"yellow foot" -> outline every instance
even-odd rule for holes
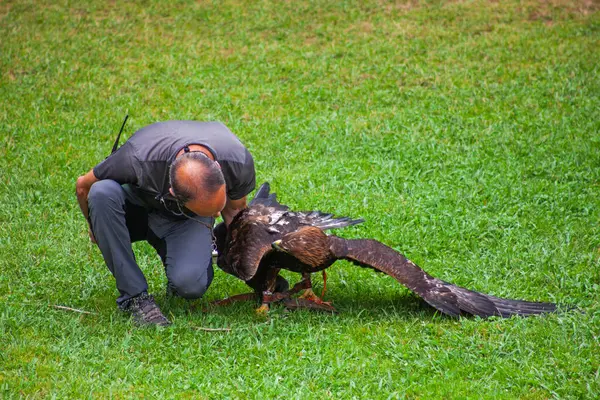
[[[260,316],[265,316],[268,314],[269,310],[269,305],[267,304],[262,304],[260,307],[255,310],[256,314]]]

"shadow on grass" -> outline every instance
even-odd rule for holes
[[[358,296],[338,290],[334,295],[326,296],[325,300],[330,301],[337,310],[337,314],[325,311],[301,309],[287,311],[283,304],[277,303],[272,305],[268,315],[305,315],[309,314],[326,320],[331,317],[349,319],[367,319],[371,321],[410,320],[418,319],[429,320],[436,318],[441,318],[451,320],[455,318],[441,314],[418,297],[410,293],[402,294],[371,293],[367,296]],[[192,306],[193,313],[199,312],[208,315],[246,319],[249,317],[253,319],[257,318],[255,310],[259,305],[258,301],[245,301],[223,306],[216,306],[210,305],[210,301],[202,301]],[[172,312],[178,312],[174,308]]]

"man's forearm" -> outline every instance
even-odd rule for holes
[[[88,193],[81,193],[77,190],[77,198],[79,206],[86,220],[89,218],[89,212],[87,198]]]
[[[76,194],[79,206],[86,220],[89,220],[88,197],[92,184],[99,180],[94,176],[93,171],[89,171],[86,175],[81,176],[77,179],[76,188]]]

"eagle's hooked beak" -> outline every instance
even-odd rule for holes
[[[272,243],[272,248],[278,251],[286,252],[285,251],[284,249],[280,247],[281,243],[281,240],[277,240],[273,242]]]

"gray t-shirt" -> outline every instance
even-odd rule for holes
[[[169,167],[179,151],[192,144],[198,144],[208,148],[220,165],[224,174],[228,199],[237,200],[249,194],[255,187],[255,170],[252,156],[242,143],[226,126],[219,122],[175,121],[170,121],[152,124],[137,131],[114,153],[93,168],[93,173],[99,180],[110,179],[122,184],[130,184],[145,194],[157,200],[161,198],[173,200],[169,193]]]

